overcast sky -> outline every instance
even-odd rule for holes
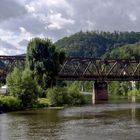
[[[0,0],[0,55],[9,55],[25,53],[27,44],[30,39],[34,37],[44,37],[52,39],[53,42],[65,36],[68,36],[74,33],[82,30],[85,31],[95,30],[112,31],[116,30],[119,31],[140,31],[140,0]]]

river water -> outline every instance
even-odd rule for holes
[[[108,103],[92,105],[79,107],[72,107],[58,110],[54,109],[41,109],[24,111],[14,112],[10,113],[0,114],[0,140],[140,140],[140,103],[132,103],[124,102],[126,103],[120,102],[122,103]]]

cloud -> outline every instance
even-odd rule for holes
[[[137,20],[137,16],[135,14],[131,13],[129,14],[128,15],[129,19],[133,22],[135,22]]]
[[[18,43],[18,42],[23,40],[24,39],[24,35],[22,31],[20,34],[21,35],[19,35],[7,30],[0,29],[0,48],[1,52],[0,50],[0,55],[5,54],[5,55],[14,54],[22,54],[24,52],[25,54],[26,47],[19,44]]]
[[[1,1],[0,8],[0,22],[5,21],[3,20],[8,20],[10,18],[15,18],[20,17],[25,14],[26,14],[26,9],[18,3],[16,1],[12,0],[13,1],[9,0],[1,0],[0,3]]]
[[[28,42],[30,41],[28,40],[24,39],[18,42],[18,44],[22,46],[27,46]]]
[[[55,29],[59,30],[63,28],[64,28],[64,26],[72,24],[74,24],[74,20],[70,19],[63,18],[61,13],[56,13],[58,14],[50,15],[48,18],[49,23],[48,28],[51,29],[55,30]]]
[[[3,55],[10,55],[16,52],[17,53],[21,53],[19,52],[24,50],[22,50],[7,42],[0,39],[0,54]]]
[[[1,45],[3,45],[5,50],[7,49],[9,51],[0,51],[0,54],[6,53],[10,54],[19,53],[25,53],[28,41],[34,37],[45,37],[50,38],[55,41],[65,36],[72,34],[81,30],[94,30],[115,31],[113,30],[122,31],[140,31],[139,24],[140,26],[140,1],[136,0],[93,0],[50,0],[21,0],[23,1],[15,0],[1,0],[0,11],[0,31]]]
[[[29,14],[30,13],[34,13],[35,12],[35,8],[33,6],[29,6],[28,4],[25,6]]]
[[[28,12],[32,11],[32,10],[31,9],[35,9],[33,11],[34,11],[38,12],[39,13],[43,13],[47,14],[51,11],[57,12],[64,13],[71,16],[73,15],[73,9],[70,4],[69,4],[67,0],[40,0],[36,1],[32,0],[32,1],[26,4],[26,7],[31,7],[27,9],[29,9],[28,11],[30,11]]]

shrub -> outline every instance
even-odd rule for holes
[[[49,89],[47,93],[47,97],[49,100],[49,105],[54,106],[60,105],[61,106],[65,104],[73,105],[77,105],[84,104],[85,102],[84,95],[81,94],[78,90],[74,89],[68,89],[65,87],[56,87]]]
[[[23,106],[26,107],[30,107],[36,102],[38,95],[38,86],[36,82],[33,78],[32,72],[28,69],[23,70],[25,71],[18,70],[20,69],[15,68],[13,72],[10,74],[8,76],[6,80],[11,96],[12,95],[19,98],[20,99]]]
[[[0,111],[6,112],[7,111],[12,111],[21,109],[21,99],[20,101],[17,97],[11,96],[2,96],[4,95],[0,96]]]
[[[131,90],[128,92],[128,96],[139,96],[140,94],[140,90]]]
[[[67,99],[68,101],[67,97],[68,99],[67,93],[67,89],[65,88],[59,87],[56,87],[48,89],[47,96],[47,97],[49,100],[49,105],[53,106],[67,104]]]
[[[48,107],[49,103],[49,100],[46,98],[38,98],[36,105],[36,107]]]
[[[77,105],[84,104],[85,103],[85,99],[83,94],[79,93],[81,92],[75,88],[71,88],[69,89],[68,90],[68,96],[69,104],[73,105]]]

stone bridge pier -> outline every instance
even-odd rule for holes
[[[93,87],[92,102],[93,104],[103,101],[107,101],[108,99],[108,89],[107,82],[103,81],[96,81],[95,83],[94,81]]]

